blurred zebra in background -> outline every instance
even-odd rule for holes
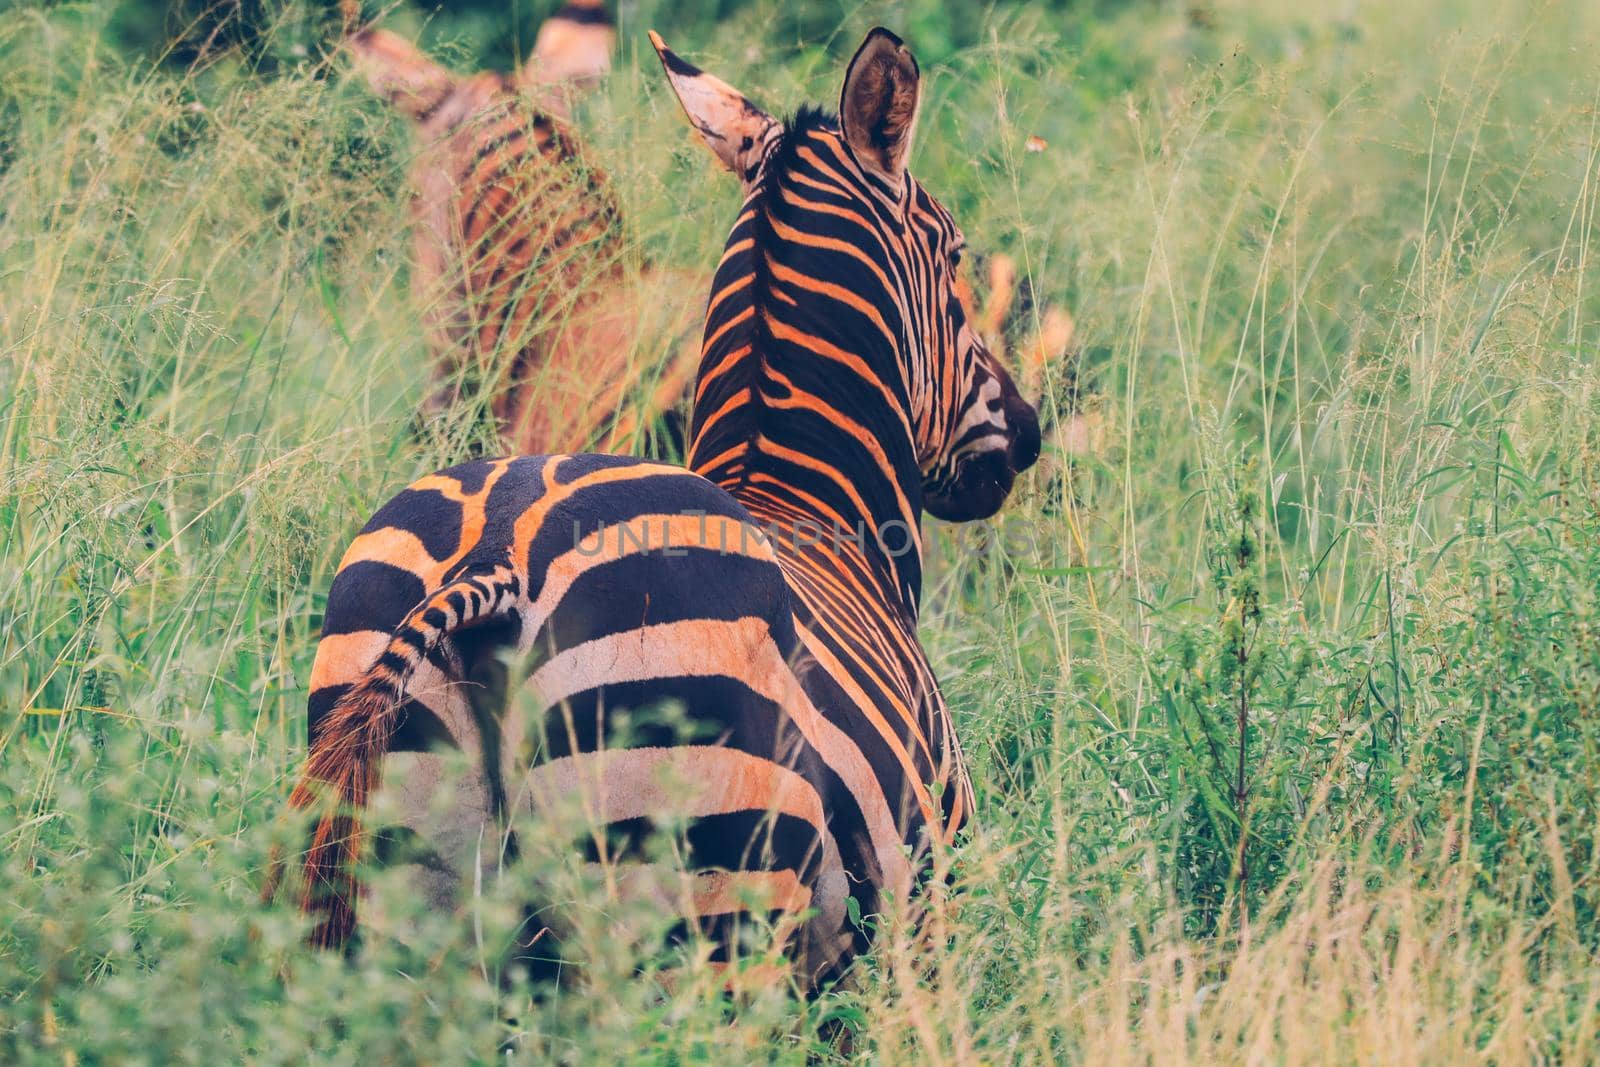
[[[541,26],[532,55],[517,73],[456,76],[393,32],[365,27],[350,34],[345,45],[372,88],[415,124],[420,148],[412,165],[414,262],[412,285],[434,357],[433,384],[422,411],[426,421],[451,408],[463,395],[487,404],[505,448],[525,454],[591,449],[631,451],[658,417],[667,417],[664,451],[681,453],[677,414],[698,358],[691,331],[700,308],[682,294],[704,291],[704,280],[652,267],[629,268],[618,204],[606,176],[587,159],[569,123],[572,102],[609,71],[616,30],[601,0],[572,0]]]

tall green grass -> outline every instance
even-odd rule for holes
[[[1050,454],[997,525],[934,529],[923,629],[975,771],[980,815],[919,926],[889,916],[852,986],[805,1006],[770,987],[734,1009],[692,961],[664,982],[598,906],[584,981],[541,998],[500,979],[490,946],[515,923],[513,901],[486,896],[471,916],[422,916],[408,942],[371,939],[348,961],[306,952],[293,909],[257,904],[262,867],[302,745],[305,689],[326,586],[347,539],[389,492],[464,453],[470,435],[415,441],[410,428],[428,365],[406,279],[406,132],[308,38],[283,30],[270,65],[232,51],[183,71],[122,48],[117,12],[96,5],[16,6],[0,16],[0,1004],[0,1057],[9,1062],[655,1060],[1216,1062],[1581,1062],[1597,1056],[1600,754],[1600,239],[1600,10],[1585,4],[1452,0],[1384,5],[1218,2],[823,9],[627,6],[618,71],[581,126],[618,188],[638,250],[680,267],[714,262],[737,200],[690,141],[641,41],[646,26],[776,111],[834,96],[843,59],[872,22],[894,25],[919,49],[929,86],[914,170],[955,211],[975,248],[1016,256],[1038,298],[1072,310],[1080,349],[1044,398],[1046,413],[1092,412],[1106,432],[1094,451]],[[426,32],[469,65],[477,24],[438,18]]]

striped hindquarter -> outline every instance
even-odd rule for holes
[[[590,839],[636,841],[655,823],[671,816],[687,845],[690,889],[633,863],[624,883],[660,896],[711,935],[745,911],[812,917],[797,939],[808,967],[821,971],[846,950],[846,867],[905,862],[889,840],[880,856],[867,817],[838,818],[837,798],[871,786],[850,778],[871,770],[843,733],[819,711],[799,679],[808,667],[782,569],[743,508],[722,490],[684,470],[616,457],[552,456],[475,462],[418,481],[379,511],[350,547],[333,584],[310,686],[311,762],[295,804],[307,807],[327,784],[365,805],[381,779],[427,856],[416,866],[417,890],[431,905],[450,907],[479,865],[497,866],[512,817],[578,802]],[[321,827],[308,859],[308,906],[322,914],[318,940],[341,942],[353,928],[354,887],[347,854],[355,823],[334,818]],[[484,667],[508,650],[522,656],[531,702],[474,699]],[[444,749],[467,753],[480,772],[456,783],[440,808]],[[665,702],[678,712],[669,724],[638,717]]]

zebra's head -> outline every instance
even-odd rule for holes
[[[509,76],[486,72],[460,78],[422,53],[416,46],[391,31],[367,27],[351,33],[344,44],[356,68],[374,90],[434,138],[448,134],[496,102],[506,102],[526,93],[540,109],[567,120],[575,98],[593,87],[609,72],[616,31],[603,0],[571,0],[541,25],[532,52],[519,70]]]
[[[793,336],[798,325],[822,351],[831,343],[867,339],[850,352],[866,354],[865,389],[881,385],[897,407],[895,432],[909,447],[889,442],[885,424],[869,425],[892,464],[907,466],[899,481],[920,481],[920,508],[944,520],[963,521],[987,517],[999,510],[1019,473],[1034,464],[1041,448],[1038,416],[970,321],[958,284],[964,240],[952,217],[907,170],[920,100],[920,73],[915,58],[896,35],[880,27],[870,32],[846,69],[837,119],[804,109],[785,126],[726,84],[680,59],[651,34],[677,98],[707,145],[745,187],[747,201],[724,263],[740,244],[743,219],[763,217],[766,239],[782,247],[763,250],[775,282],[765,316]],[[826,313],[806,317],[796,300],[804,289]]]

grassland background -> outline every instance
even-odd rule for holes
[[[160,53],[171,32],[142,6],[13,3],[0,18],[0,1060],[18,1063],[572,1060],[825,1059],[900,1062],[1582,1062],[1597,1059],[1600,765],[1600,262],[1600,6],[1516,0],[1031,4],[624,3],[618,69],[580,124],[621,194],[636,252],[681,267],[714,262],[738,199],[687,135],[642,40],[649,27],[777,112],[836,96],[840,67],[865,27],[886,22],[916,47],[929,83],[914,170],[955,212],[976,248],[1013,254],[1039,296],[1076,316],[1080,358],[1053,373],[1046,411],[1087,411],[1105,430],[1092,453],[1054,455],[1019,487],[1003,530],[934,526],[923,629],[974,768],[981,816],[917,938],[891,921],[853,987],[801,1006],[772,988],[731,1013],[696,967],[667,992],[620,937],[596,942],[585,985],[535,1002],[486,962],[506,909],[424,918],[414,944],[367,943],[350,962],[305,952],[293,910],[257,903],[261,870],[304,738],[304,692],[326,588],[347,539],[389,492],[467,451],[472,430],[418,443],[410,429],[428,365],[406,281],[406,131],[326,54],[325,11],[256,11],[271,33],[214,38],[232,51]],[[456,66],[510,62],[548,5],[391,14]],[[815,1037],[824,1018],[855,1035],[849,1045]]]

